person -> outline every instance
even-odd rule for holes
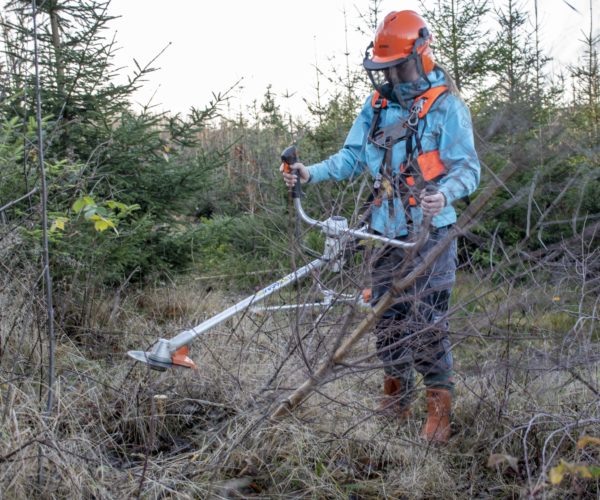
[[[447,72],[435,62],[431,46],[432,37],[423,18],[413,10],[390,12],[377,29],[374,40],[367,49],[363,63],[374,88],[352,126],[341,150],[324,161],[307,167],[299,162],[291,166],[291,174],[281,169],[286,185],[293,186],[298,177],[301,183],[310,185],[327,180],[338,181],[354,177],[367,170],[374,179],[370,207],[370,229],[375,233],[398,239],[409,239],[424,224],[431,224],[429,239],[409,263],[414,270],[434,246],[445,239],[457,218],[453,204],[474,192],[479,183],[480,167],[474,143],[470,114]],[[421,434],[429,443],[446,444],[450,436],[450,418],[454,383],[452,377],[453,364],[447,318],[457,261],[457,246],[454,238],[426,272],[379,318],[375,327],[377,353],[384,367],[382,411],[404,420],[410,416],[410,405],[415,396],[415,370],[422,374],[426,392],[427,418]],[[373,305],[390,287],[394,273],[401,267],[409,251],[388,246],[374,260],[371,273]]]

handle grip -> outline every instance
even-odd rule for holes
[[[293,173],[291,166],[292,165],[298,162],[298,151],[296,146],[292,145],[285,149],[281,154],[281,160],[283,163],[283,169],[285,173]],[[301,198],[303,195],[301,188],[301,183],[298,175],[296,182],[292,189],[292,198]]]

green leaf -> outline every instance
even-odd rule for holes
[[[588,479],[592,479],[592,475],[590,471],[589,466],[585,465],[574,465],[572,469],[572,473],[576,474],[583,478]]]
[[[559,465],[554,467],[550,469],[549,476],[550,481],[552,485],[557,485],[561,483],[564,477],[566,470],[565,463],[561,461]]]
[[[596,466],[590,466],[586,464],[578,464],[566,462],[562,460],[558,466],[551,468],[549,475],[550,482],[554,485],[559,485],[566,473],[586,479],[592,479],[600,476],[600,467]]]
[[[93,214],[88,219],[94,222],[94,227],[97,231],[102,232],[109,228],[111,228],[118,234],[116,226],[112,220],[103,217],[97,214]]]
[[[56,231],[57,230],[63,230],[64,232],[65,224],[65,223],[69,221],[69,219],[65,217],[58,217],[54,220],[53,220],[51,225],[50,232],[52,233]]]
[[[327,473],[327,470],[325,466],[321,461],[317,461],[315,465],[315,472],[317,476],[317,477],[321,477]]]
[[[88,206],[84,208],[83,213],[85,219],[90,220],[96,213],[97,207],[95,206]]]
[[[107,206],[112,209],[117,209],[120,211],[126,211],[127,209],[127,205],[123,203],[112,200],[110,200],[106,202]]]
[[[111,226],[110,222],[105,219],[99,219],[94,222],[94,226],[97,231],[102,232],[107,229]]]
[[[600,466],[592,465],[591,464],[588,468],[590,473],[591,474],[593,478],[600,478]]]
[[[94,199],[89,196],[85,196],[75,201],[72,206],[72,210],[77,213],[81,212],[84,208],[91,206],[95,206],[96,205]]]
[[[110,216],[109,212],[105,207],[99,206],[96,209],[96,213],[102,217],[106,217],[105,218]]]

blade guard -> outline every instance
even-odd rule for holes
[[[180,366],[192,369],[197,369],[198,367],[192,359],[188,357],[189,352],[189,348],[186,344],[173,353],[171,360],[174,365]]]

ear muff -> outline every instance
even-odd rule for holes
[[[435,63],[430,45],[432,37],[427,27],[421,27],[418,32],[418,37],[414,44],[413,52],[417,57],[418,64],[423,75],[426,75],[433,70]]]
[[[422,53],[424,49],[421,49],[421,47],[427,47],[431,39],[431,36],[428,29],[425,27],[419,29],[419,35],[414,44],[413,48],[413,52]]]

